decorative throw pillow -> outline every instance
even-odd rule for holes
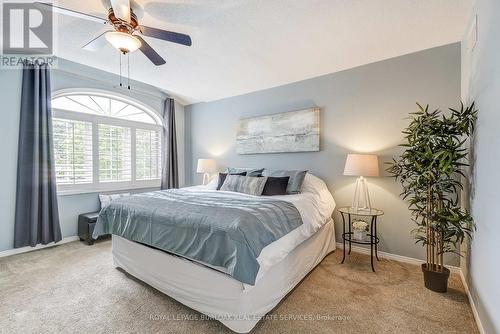
[[[112,201],[117,199],[120,198],[130,196],[130,193],[121,193],[117,194],[99,194],[99,198],[101,206],[101,210],[105,207],[109,205]]]
[[[231,175],[227,175],[224,183],[221,188],[222,191],[230,191],[243,193],[251,195],[260,196],[262,193],[264,188],[267,181],[267,177],[256,177],[233,175],[229,174]]]
[[[257,169],[255,168],[235,168],[229,167],[226,169],[226,173],[231,174],[238,174],[244,172],[245,172],[247,176],[252,176],[256,177],[258,176],[262,176],[262,171],[263,173],[264,168]]]
[[[216,190],[220,190],[225,180],[227,175],[229,174],[225,173],[219,173],[218,184]],[[230,173],[230,175],[235,175],[246,176],[247,173],[246,172],[242,172],[240,173]]]
[[[286,191],[288,183],[290,178],[289,176],[284,176],[286,177],[267,177],[267,181],[265,185],[263,190],[262,195],[268,196],[279,195],[286,195]]]
[[[280,177],[289,176],[290,178],[288,182],[287,189],[287,194],[296,194],[300,193],[301,187],[305,177],[307,170],[281,170],[265,169],[262,174],[264,176]]]

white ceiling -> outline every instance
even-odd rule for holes
[[[463,33],[467,16],[471,7],[471,0],[195,0],[159,1],[137,0],[133,5],[139,14],[141,24],[189,34],[194,42],[191,48],[149,38],[148,42],[168,61],[164,66],[156,67],[138,51],[130,55],[132,78],[158,87],[188,102],[208,101],[272,87],[321,75],[429,48],[459,41]],[[57,35],[58,39],[57,55],[72,61],[83,63],[106,71],[118,73],[118,52],[109,45],[97,52],[83,51],[80,47],[103,30],[103,26],[94,22],[58,15]],[[105,17],[105,0],[59,0],[57,5]]]

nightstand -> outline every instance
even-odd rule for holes
[[[92,236],[98,216],[99,216],[99,212],[93,212],[91,213],[86,213],[78,215],[78,235],[81,241],[85,241],[88,245],[92,245],[94,242]]]
[[[375,209],[355,209],[351,207],[342,207],[337,210],[341,213],[343,222],[343,231],[342,235],[343,243],[343,258],[341,263],[344,263],[346,256],[346,240],[349,245],[349,255],[351,252],[351,243],[359,244],[370,245],[371,265],[372,271],[375,272],[373,259],[374,253],[378,262],[377,246],[380,240],[377,235],[377,217],[384,214],[383,210]],[[370,241],[364,241],[353,239],[352,222],[351,216],[371,217],[370,228],[366,235]],[[346,232],[346,215],[347,217],[348,232]]]

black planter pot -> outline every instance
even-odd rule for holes
[[[422,264],[421,266],[424,278],[424,284],[426,288],[435,292],[447,292],[448,280],[450,274],[450,270],[445,267],[444,266],[442,271],[438,271],[436,267],[428,269],[427,268],[426,264]]]

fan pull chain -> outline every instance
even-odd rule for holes
[[[127,53],[127,82],[128,88],[130,91],[130,53]]]
[[[122,87],[122,54],[120,51],[119,56],[119,65],[120,63],[119,75],[120,87]]]

